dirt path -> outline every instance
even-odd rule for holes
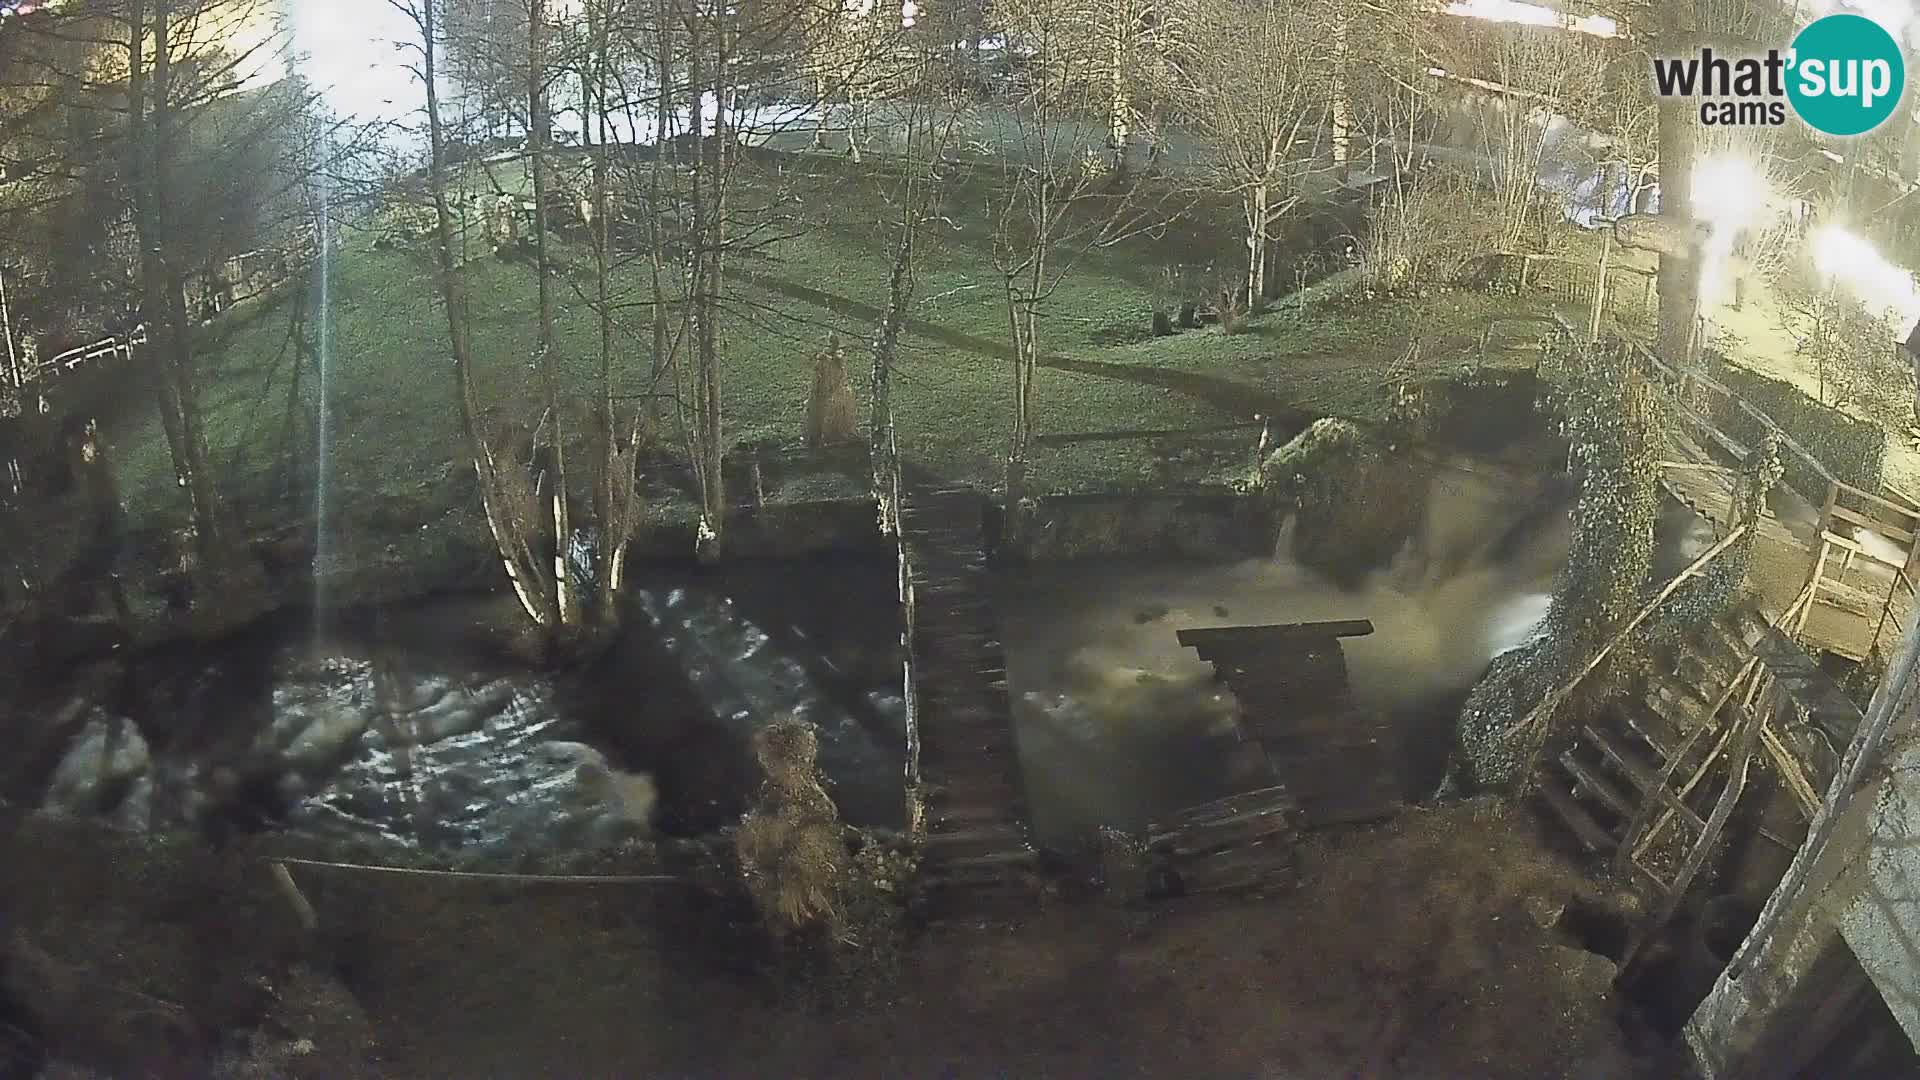
[[[303,877],[345,984],[372,1023],[377,1053],[369,1074],[385,1077],[560,1076],[1158,1076],[1626,1078],[1663,1075],[1631,1053],[1615,1019],[1610,964],[1543,929],[1539,919],[1584,887],[1573,867],[1543,850],[1528,818],[1478,803],[1409,813],[1393,825],[1326,835],[1303,850],[1300,887],[1262,901],[1186,902],[1142,914],[1062,902],[1019,929],[946,928],[919,935],[897,959],[898,978],[865,986],[870,1001],[769,979],[721,913],[694,914],[647,891],[508,887],[381,876]],[[0,917],[105,979],[190,1005],[216,1025],[238,1016],[226,996],[273,962],[285,919],[257,865],[81,832],[26,829],[0,842],[0,864],[20,870],[0,880]]]

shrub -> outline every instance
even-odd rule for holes
[[[1721,362],[1715,375],[1735,393],[1768,415],[1842,482],[1876,494],[1881,490],[1886,434],[1880,426],[1821,403],[1792,384]],[[1783,447],[1782,459],[1787,483],[1815,506],[1825,504],[1828,482],[1798,455]],[[1714,420],[1726,432],[1750,447],[1758,445],[1767,431],[1761,423],[1733,405],[1722,408]]]
[[[1499,247],[1498,224],[1476,215],[1473,208],[1484,203],[1470,176],[1454,169],[1426,168],[1410,182],[1397,182],[1373,215],[1361,247],[1361,270],[1371,292],[1387,296],[1419,295],[1457,283],[1478,260]]]

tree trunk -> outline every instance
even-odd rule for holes
[[[433,3],[422,3],[418,14],[422,40],[422,74],[425,87],[430,149],[429,169],[436,224],[435,256],[454,363],[455,386],[462,429],[472,453],[485,515],[505,572],[525,613],[538,625],[546,625],[554,618],[538,579],[538,567],[512,523],[497,504],[497,472],[492,455],[478,427],[472,382],[471,346],[463,284],[454,265],[452,215],[446,200],[446,152],[436,84],[437,24]]]
[[[719,337],[718,322],[722,267],[724,174],[727,161],[727,73],[724,13],[714,10],[713,42],[709,44],[701,32],[701,12],[694,11],[689,21],[689,92],[699,140],[690,182],[690,207],[694,229],[690,240],[694,261],[691,277],[695,344],[695,370],[691,392],[693,413],[689,444],[702,498],[702,521],[696,541],[696,555],[703,562],[717,561],[722,550],[726,512],[723,467],[724,446],[720,407]],[[716,113],[710,136],[698,121],[705,94],[715,97]]]
[[[1247,288],[1247,310],[1252,311],[1259,307],[1264,297],[1266,263],[1267,259],[1267,230],[1270,193],[1268,184],[1263,181],[1252,186],[1246,195],[1248,232],[1246,239],[1248,257]]]
[[[555,611],[561,626],[579,622],[579,606],[568,571],[567,558],[572,535],[565,459],[566,427],[561,398],[551,270],[548,257],[548,189],[546,153],[551,137],[547,87],[545,0],[531,0],[529,10],[528,67],[529,157],[533,192],[535,256],[539,313],[539,361],[547,418],[552,426],[551,458],[552,568]]]
[[[1690,367],[1695,357],[1700,288],[1700,266],[1696,258],[1664,254],[1660,255],[1657,275],[1658,309],[1656,345],[1661,355],[1671,363]],[[1691,216],[1691,174],[1694,163],[1696,118],[1685,98],[1661,97],[1657,106],[1661,214],[1682,223]],[[1665,0],[1661,6],[1658,47],[1662,55],[1684,56],[1693,42],[1692,0]]]
[[[668,316],[663,278],[665,250],[663,194],[664,161],[672,112],[671,0],[656,0],[655,12],[657,37],[656,78],[658,83],[655,114],[656,132],[655,151],[650,165],[648,191],[651,299],[653,304],[652,355],[647,408],[649,417],[658,423],[658,392],[661,379],[669,364],[669,341]]]
[[[1108,114],[1108,134],[1107,141],[1112,169],[1118,174],[1124,175],[1127,169],[1132,130],[1132,97],[1127,78],[1125,42],[1132,31],[1131,27],[1115,27],[1112,31],[1114,35]]]
[[[177,246],[168,216],[172,203],[169,165],[176,142],[172,99],[171,28],[172,0],[156,0],[151,10],[143,0],[132,0],[129,95],[133,126],[134,175],[138,189],[135,223],[141,249],[141,273],[144,315],[155,365],[158,405],[179,480],[187,488],[193,511],[197,549],[203,568],[217,570],[227,565],[229,539],[201,425],[193,378],[192,323],[186,309],[183,280],[169,253]],[[144,39],[150,31],[154,43],[150,75],[143,70]]]
[[[1347,69],[1348,43],[1348,28],[1345,13],[1335,13],[1334,20],[1335,55],[1333,62],[1330,118],[1332,155],[1337,177],[1344,182],[1350,175],[1352,144],[1353,110]]]
[[[828,82],[824,75],[816,75],[814,79],[815,100],[820,113],[812,137],[812,149],[824,151],[827,147],[827,132],[831,114],[831,107],[828,98]]]
[[[894,458],[893,418],[891,413],[890,376],[913,287],[910,271],[914,236],[917,226],[916,208],[910,199],[903,217],[901,234],[897,240],[889,280],[887,304],[873,343],[871,381],[870,456],[874,475],[876,500],[881,508],[881,526],[884,533],[891,535],[898,532],[898,508],[893,499],[893,486],[898,476],[898,463]]]

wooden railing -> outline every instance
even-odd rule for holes
[[[1544,697],[1517,726],[1515,730],[1524,730],[1546,722],[1555,708],[1573,692],[1583,680],[1601,665],[1680,585],[1702,572],[1708,565],[1748,532],[1750,526],[1742,523],[1730,529],[1728,533],[1674,577],[1600,648],[1592,656],[1578,672]]]
[[[24,361],[10,351],[5,360],[7,381],[16,391],[53,375],[69,372],[83,365],[110,357],[132,357],[134,346],[147,344],[149,340],[143,325],[126,337],[109,337],[65,351],[48,358],[35,358]]]
[[[1821,511],[1816,538],[1817,551],[1804,588],[1812,595],[1791,631],[1797,637],[1803,636],[1812,607],[1820,604],[1872,618],[1859,608],[1879,606],[1875,627],[1857,660],[1872,656],[1889,626],[1896,625],[1895,607],[1903,591],[1910,605],[1915,595],[1914,581],[1920,561],[1920,508],[1834,481]],[[1862,592],[1845,581],[1858,560],[1884,568],[1890,577],[1884,597]],[[1856,536],[1861,529],[1882,538],[1905,554],[1901,562],[1895,563]],[[1832,553],[1837,549],[1843,553],[1834,572]]]

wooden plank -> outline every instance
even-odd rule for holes
[[[1568,827],[1587,849],[1597,854],[1603,854],[1617,848],[1616,840],[1590,816],[1570,794],[1553,785],[1541,785],[1539,791],[1544,800],[1562,822]]]
[[[1857,587],[1845,584],[1837,579],[1822,577],[1817,583],[1820,595],[1815,602],[1834,607],[1865,619],[1877,617],[1884,598],[1878,597]]]
[[[1835,480],[1834,485],[1843,493],[1857,496],[1864,500],[1905,517],[1920,521],[1920,508],[1898,503],[1876,494]]]
[[[1569,749],[1560,756],[1559,761],[1576,782],[1577,789],[1584,789],[1599,799],[1623,819],[1631,819],[1634,815],[1634,804],[1622,792],[1591,767],[1579,759],[1573,750]]]
[[[1178,823],[1183,824],[1209,820],[1216,816],[1228,816],[1256,809],[1282,804],[1295,805],[1285,787],[1276,785],[1229,796],[1183,809],[1169,819],[1169,824]]]
[[[1320,622],[1180,629],[1175,636],[1183,647],[1197,648],[1219,644],[1229,647],[1250,640],[1296,641],[1301,638],[1334,638],[1370,635],[1375,628],[1369,619]]]
[[[1897,542],[1905,549],[1911,550],[1916,533],[1884,522],[1837,504],[1831,511],[1833,517],[1859,527],[1868,529]]]
[[[1719,795],[1708,821],[1697,837],[1672,884],[1669,893],[1654,914],[1636,933],[1621,964],[1621,979],[1629,979],[1646,953],[1646,946],[1658,937],[1675,914],[1692,880],[1702,867],[1744,792],[1762,718],[1752,711],[1743,711],[1739,721],[1740,732],[1732,754],[1730,779]]]

